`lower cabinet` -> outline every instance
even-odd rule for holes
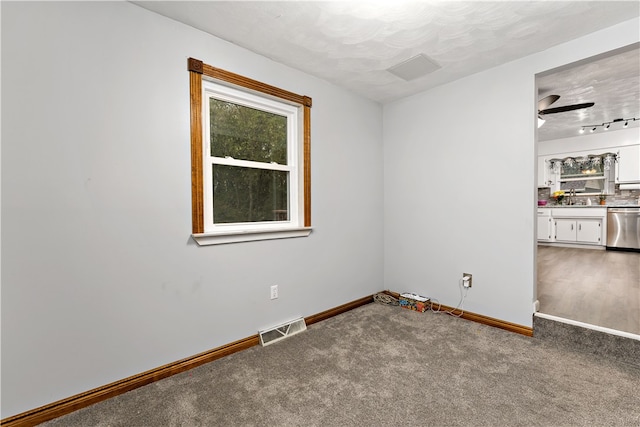
[[[548,215],[543,216],[539,214],[537,218],[537,241],[543,241],[548,242],[552,240],[553,234],[553,219]]]
[[[561,244],[592,246],[604,246],[606,241],[607,207],[593,206],[595,207],[557,207],[547,208],[539,207],[537,211],[537,236],[538,242],[552,245],[556,243]]]
[[[577,243],[602,244],[602,220],[598,218],[579,219],[561,218],[555,218],[555,240],[557,241]]]

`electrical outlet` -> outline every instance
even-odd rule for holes
[[[271,299],[277,299],[278,297],[278,285],[272,285],[270,289],[270,293]]]
[[[463,273],[463,286],[466,288],[471,288],[472,286],[472,274],[468,273]],[[464,280],[465,277],[468,277],[468,280]]]

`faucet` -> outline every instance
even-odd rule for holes
[[[575,189],[570,189],[569,194],[568,201],[568,205],[574,205],[575,203],[575,199],[574,201],[576,194]]]

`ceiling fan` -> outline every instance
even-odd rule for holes
[[[550,95],[538,101],[538,127],[542,126],[545,120],[541,117],[547,114],[552,114],[559,113],[592,107],[596,104],[592,102],[561,106],[562,107],[547,108],[557,101],[561,97],[558,95]]]

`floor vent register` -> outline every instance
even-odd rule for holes
[[[304,318],[299,318],[265,330],[259,331],[260,342],[262,346],[266,346],[304,331],[307,329]]]

